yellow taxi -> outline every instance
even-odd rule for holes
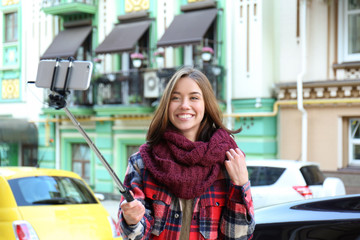
[[[49,239],[53,240],[76,239],[97,240],[120,239],[120,234],[113,219],[102,205],[88,186],[77,174],[68,171],[51,169],[45,169],[29,167],[0,167],[0,240],[45,240]]]

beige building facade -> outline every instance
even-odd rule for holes
[[[307,147],[308,151],[307,160],[320,163],[321,168],[325,171],[335,171],[346,168],[353,167],[356,169],[356,159],[353,163],[350,149],[351,120],[359,118],[360,106],[359,102],[351,103],[332,102],[324,103],[310,102],[304,105],[308,115],[308,130]],[[278,118],[279,130],[278,134],[279,147],[279,157],[285,159],[301,159],[301,127],[301,112],[299,112],[295,105],[281,106],[281,109]]]
[[[307,161],[318,162],[323,170],[330,174],[351,178],[360,174],[360,132],[359,128],[360,116],[360,20],[360,1],[340,0],[322,0],[300,1],[276,1],[278,5],[275,9],[296,9],[296,17],[280,10],[275,20],[278,31],[275,42],[275,47],[278,51],[278,57],[275,90],[278,99],[275,104],[279,106],[278,118],[278,157],[285,159],[297,159]]]

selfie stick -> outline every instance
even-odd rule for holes
[[[74,116],[68,109],[66,106],[66,97],[69,93],[67,87],[71,74],[74,59],[69,57],[69,65],[67,70],[66,77],[63,89],[56,89],[55,87],[56,85],[57,75],[61,59],[57,58],[56,63],[54,69],[50,90],[58,94],[53,94],[53,93],[49,95],[50,102],[50,106],[54,106],[57,110],[63,108],[66,114],[70,119],[77,129],[85,139],[89,146],[95,153],[110,174],[113,179],[118,187],[121,194],[122,194],[128,203],[134,200],[134,199],[129,190],[125,187],[109,164],[105,159],[99,150],[81,126]]]

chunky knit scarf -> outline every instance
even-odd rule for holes
[[[156,181],[167,188],[171,192],[180,198],[190,199],[201,195],[207,188],[211,186],[218,177],[226,157],[226,152],[231,148],[235,149],[237,146],[232,137],[224,129],[218,129],[213,135],[208,143],[199,141],[193,142],[189,140],[179,133],[169,130],[164,133],[162,141],[151,148],[145,144],[140,147],[140,153],[144,161],[145,167]]]

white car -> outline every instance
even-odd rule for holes
[[[290,160],[247,160],[247,166],[251,183],[251,190],[253,198],[254,208],[257,209],[263,207],[281,203],[312,198],[316,198],[328,196],[344,195],[346,194],[344,185],[341,179],[333,177],[325,178],[319,168],[319,164],[310,162],[305,162]]]

